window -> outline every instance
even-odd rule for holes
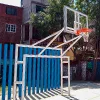
[[[16,25],[14,24],[6,24],[6,32],[14,32],[15,34],[16,30]]]
[[[40,12],[38,11],[43,11],[44,7],[39,5],[36,5],[36,13]]]
[[[13,15],[17,15],[17,9],[15,8],[10,7],[6,7],[6,14]]]

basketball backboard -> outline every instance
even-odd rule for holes
[[[88,28],[88,16],[87,15],[82,13],[67,6],[64,6],[64,11],[63,9],[64,13],[64,32],[71,33],[71,34],[75,34],[78,29],[84,28]]]

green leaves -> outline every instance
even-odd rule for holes
[[[43,12],[38,12],[40,13],[34,14],[32,13],[30,16],[30,23],[34,24],[33,25],[38,31],[39,36],[38,37],[39,39],[43,38],[51,33],[52,33],[59,30],[63,27],[63,9],[64,5],[71,6],[73,6],[74,2],[73,4],[73,0],[48,0],[49,4],[49,5],[46,9],[45,8]],[[35,36],[34,34],[34,37],[37,37],[37,35]]]

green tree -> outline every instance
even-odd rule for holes
[[[43,12],[39,12],[38,14],[33,14],[32,12],[30,21],[37,30],[38,28],[38,36],[40,39],[45,37],[51,33],[59,30],[63,27],[63,9],[64,5],[71,6],[69,7],[73,6],[74,2],[73,4],[74,0],[48,0],[49,4],[50,5],[45,8]],[[35,33],[35,37],[37,37],[36,35]]]

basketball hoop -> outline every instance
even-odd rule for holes
[[[84,34],[83,35],[84,42],[88,42],[89,34],[88,33],[92,32],[92,30],[87,28],[84,28],[80,29],[76,31],[76,35]]]

